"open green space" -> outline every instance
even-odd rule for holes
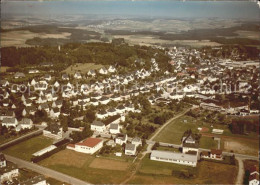
[[[194,133],[198,131],[197,130],[199,123],[194,121],[195,120],[191,117],[187,116],[183,116],[179,118],[175,120],[174,120],[167,126],[156,136],[155,141],[158,141],[168,143],[181,144],[181,139],[183,135],[183,134],[186,130],[191,129]]]
[[[32,138],[20,143],[10,147],[3,151],[3,153],[16,157],[29,161],[31,160],[32,154],[44,148],[49,146],[53,143],[53,139],[47,138],[43,136],[39,136]]]
[[[99,184],[110,183],[108,184],[116,183],[120,183],[130,175],[128,168],[132,164],[128,162],[105,158],[96,158],[95,156],[81,153],[66,149],[59,152],[40,162],[39,164],[52,169],[69,175],[91,183],[95,184]]]
[[[218,141],[214,140],[212,137],[201,137],[200,140],[200,148],[213,149],[217,149],[218,145]]]

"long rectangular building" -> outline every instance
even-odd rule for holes
[[[197,156],[195,155],[179,153],[168,151],[163,151],[153,150],[151,154],[150,159],[153,160],[165,162],[180,164],[189,166],[196,167],[197,163]]]

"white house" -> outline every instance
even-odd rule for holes
[[[31,129],[33,126],[33,121],[31,119],[27,118],[23,118],[19,123],[22,129]]]
[[[127,143],[125,147],[125,155],[136,155],[136,145],[128,143]]]
[[[58,118],[60,114],[60,109],[57,107],[56,107],[50,110],[50,117],[54,118]]]
[[[113,123],[115,124],[110,124],[109,132],[112,134],[116,134],[120,133],[120,129],[119,124],[117,124]]]
[[[189,133],[189,134],[183,137],[182,140],[182,152],[184,153],[188,153],[189,151],[193,151],[197,153],[198,153],[199,144],[198,143],[195,139],[194,135],[191,133]]]
[[[87,74],[89,76],[95,76],[96,74],[97,73],[93,70],[89,70]]]
[[[102,111],[99,111],[96,115],[98,119],[103,119],[107,117],[108,115],[106,111],[104,110],[100,110]]]
[[[82,79],[82,77],[80,73],[78,72],[77,71],[74,75],[74,78],[77,79]]]
[[[108,72],[112,73],[116,72],[116,70],[114,66],[109,66],[108,71]]]
[[[151,160],[166,162],[180,164],[189,166],[196,167],[197,163],[197,156],[195,155],[186,154],[173,152],[169,151],[164,151],[152,150],[150,157]]]
[[[89,154],[93,154],[99,150],[103,147],[103,141],[101,139],[95,138],[88,138],[85,140],[75,144],[71,144],[67,145],[67,148],[78,152]]]
[[[3,118],[2,125],[2,126],[6,126],[7,128],[12,127],[16,127],[18,124],[18,122],[16,118]]]
[[[134,137],[131,142],[133,144],[137,147],[140,146],[142,146],[142,142],[141,138],[137,137]]]
[[[104,132],[106,129],[105,124],[103,122],[99,121],[93,121],[91,124],[91,130],[93,131]]]
[[[101,67],[103,68],[99,69],[99,73],[102,74],[108,74],[108,72],[106,68],[105,67]]]
[[[119,133],[118,135],[117,133],[115,140],[116,144],[123,145],[125,143],[126,144],[128,136],[127,138],[127,134],[125,134]]]

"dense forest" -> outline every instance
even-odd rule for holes
[[[107,65],[118,65],[122,67],[131,67],[136,59],[141,58],[145,63],[144,67],[149,67],[151,58],[155,58],[161,68],[165,69],[169,65],[168,62],[171,59],[167,56],[166,56],[163,50],[157,49],[151,47],[141,46],[130,46],[124,43],[123,44],[103,43],[87,43],[83,44],[79,43],[69,43],[62,46],[59,52],[58,47],[44,46],[21,48],[11,47],[1,48],[1,58],[2,66],[17,67],[21,67],[29,65],[38,65],[44,62],[50,62],[56,65],[60,64],[85,63],[93,63]],[[155,52],[158,55],[154,56]]]

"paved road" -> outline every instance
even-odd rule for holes
[[[58,172],[54,170],[49,169],[34,163],[29,162],[24,160],[13,157],[9,155],[5,155],[5,156],[7,160],[12,162],[18,165],[18,167],[21,167],[26,168],[31,170],[49,177],[51,177],[60,181],[63,182],[74,185],[85,185],[90,184],[90,183],[83,181],[65,174]]]

